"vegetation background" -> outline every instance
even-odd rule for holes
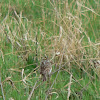
[[[82,100],[100,100],[100,0],[0,0],[0,73],[1,83],[0,100],[4,100],[3,97],[4,94],[5,100],[29,100],[31,97],[31,100]],[[44,57],[45,53],[52,63],[52,68],[53,68],[51,77],[50,82],[46,81],[47,82],[42,82],[41,77],[39,73],[39,68],[41,60],[41,57]],[[31,91],[33,95],[29,98]],[[35,90],[32,92],[32,87]]]

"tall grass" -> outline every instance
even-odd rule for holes
[[[99,0],[94,0],[90,1],[84,0],[55,0],[23,0],[25,1],[20,0],[14,1],[16,0],[2,0],[0,6],[0,56],[1,54],[0,63],[1,67],[0,67],[2,83],[3,87],[4,93],[6,100],[23,100],[21,99],[28,100],[29,96],[32,91],[32,88],[37,81],[36,85],[33,89],[34,90],[32,95],[31,100],[44,100],[48,99],[53,100],[57,99],[58,100],[75,100],[79,99],[87,100],[91,99],[92,100],[96,100],[100,98],[100,80],[99,82],[100,76],[100,65],[95,65],[94,61],[100,61],[100,20],[99,22],[100,14],[100,10],[99,6],[100,4]],[[46,54],[52,63],[52,69],[53,67],[50,83],[46,82],[42,82],[39,72],[39,67],[41,60],[41,58]],[[0,92],[0,99],[2,99],[2,92]]]

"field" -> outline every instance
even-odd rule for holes
[[[0,100],[100,100],[100,0],[0,0]],[[46,81],[42,81],[40,73],[40,65],[41,61],[45,55],[47,56],[50,61],[52,65],[52,71],[50,79]]]

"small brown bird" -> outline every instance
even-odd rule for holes
[[[42,59],[40,66],[40,74],[42,75],[43,79],[43,81],[46,81],[47,79],[47,77],[49,77],[52,70],[52,67],[50,62],[46,56],[44,56],[46,57]]]

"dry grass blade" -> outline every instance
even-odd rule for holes
[[[34,91],[38,81],[37,81],[33,87],[31,92],[27,100],[30,100],[32,95]]]
[[[26,81],[26,75],[24,78],[24,69],[22,69],[22,79],[23,83],[27,84]]]
[[[11,79],[11,77],[7,77],[3,82],[3,83],[7,81],[9,81],[12,87],[16,89],[19,94],[20,92],[17,88],[14,83]]]
[[[1,50],[1,54],[3,62],[4,62],[4,55],[1,49],[0,52]]]
[[[1,80],[1,75],[0,77],[0,84],[2,93],[3,99],[4,100],[5,100],[5,98],[3,88]]]
[[[60,95],[56,92],[51,92],[50,95],[52,94],[56,94],[57,95],[55,99],[57,99],[59,96]]]
[[[100,16],[99,14],[94,11],[94,10],[87,7],[81,4],[77,1],[77,5],[81,6],[87,9],[88,10],[89,10],[95,14],[99,16]]]
[[[67,100],[69,100],[70,95],[71,91],[71,85],[72,81],[71,83],[72,79],[72,73],[70,76],[70,80],[68,88],[68,91]]]

